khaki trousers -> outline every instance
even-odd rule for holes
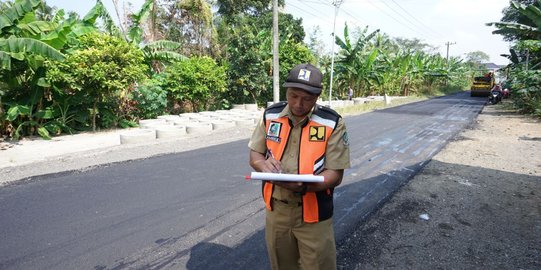
[[[304,223],[302,219],[302,206],[292,205],[277,201],[273,201],[273,211],[266,210],[266,224],[265,235],[270,262],[273,270],[294,270],[298,269],[309,270],[332,270],[336,269],[336,250],[333,227],[332,226],[332,218],[318,223]]]

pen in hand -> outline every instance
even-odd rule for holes
[[[275,157],[272,151],[270,150],[272,149],[268,149],[268,151],[270,155],[270,158],[271,156],[274,160],[278,161]],[[281,167],[281,163],[280,165],[280,169],[279,167],[278,173],[282,173]],[[276,168],[277,167],[273,162],[273,166]]]

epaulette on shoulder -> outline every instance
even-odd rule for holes
[[[319,111],[326,114],[330,114],[334,116],[334,117],[341,118],[341,115],[337,112],[331,108],[326,106],[320,105],[318,104],[316,107],[316,111]]]
[[[284,109],[287,104],[287,102],[286,101],[282,101],[273,104],[265,109],[265,112],[280,112]]]

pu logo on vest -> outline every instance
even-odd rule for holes
[[[282,123],[272,122],[271,122],[267,131],[266,139],[269,140],[275,141],[276,142],[280,142],[280,135],[281,127]]]
[[[323,126],[312,126],[310,127],[309,140],[312,141],[321,142],[325,141],[325,127]]]

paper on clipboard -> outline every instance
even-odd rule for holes
[[[280,181],[301,182],[324,182],[324,177],[319,175],[305,174],[293,174],[271,173],[255,172],[251,172],[250,176],[246,176],[246,180],[257,180],[276,181]]]

